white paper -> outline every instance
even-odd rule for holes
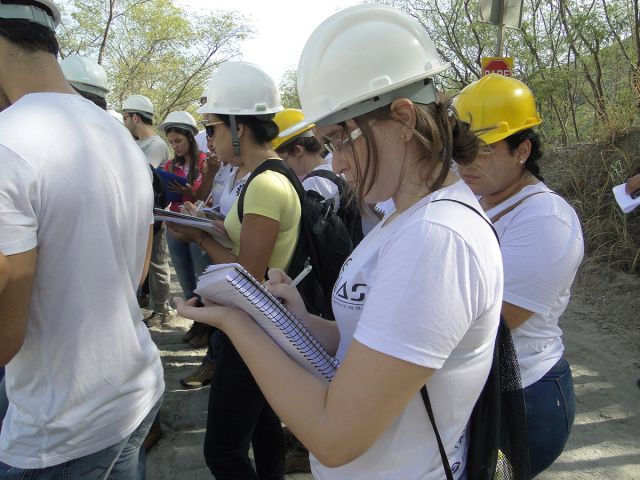
[[[615,197],[616,201],[624,213],[628,213],[634,210],[640,203],[640,197],[634,199],[626,193],[625,187],[625,183],[616,186],[612,189]]]

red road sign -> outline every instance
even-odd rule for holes
[[[512,70],[513,58],[503,58],[495,57],[491,58],[483,59],[482,76],[486,75],[490,73],[495,73],[511,77],[512,75]]]

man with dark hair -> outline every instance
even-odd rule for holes
[[[0,478],[67,479],[144,478],[144,454],[139,448],[159,408],[164,390],[163,372],[159,354],[143,322],[136,300],[136,289],[146,272],[152,241],[152,201],[151,176],[145,157],[128,133],[106,112],[81,97],[67,84],[56,58],[57,44],[53,30],[61,17],[52,0],[0,0],[0,217],[0,252],[6,256],[12,274],[0,296],[0,366],[6,365],[6,387],[9,405],[0,436]]]
[[[103,67],[91,58],[78,55],[70,55],[59,62],[65,77],[73,88],[81,95],[85,98],[91,101],[104,110],[107,110],[107,103],[106,96],[109,91],[106,72]]]
[[[151,313],[145,320],[148,326],[159,326],[170,320],[175,314],[170,305],[170,277],[169,254],[166,238],[166,228],[163,222],[157,222],[154,232],[154,239],[148,277],[139,292],[138,300],[141,307],[148,307]],[[163,139],[158,135],[153,127],[154,108],[150,99],[142,95],[130,95],[124,102],[122,106],[124,124],[134,137],[138,145],[145,154],[150,165],[156,169],[163,167],[168,160],[170,155],[169,147]],[[157,200],[162,195],[162,184],[158,178],[154,188]],[[155,204],[160,209],[166,205]]]

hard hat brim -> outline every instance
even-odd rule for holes
[[[317,115],[313,118],[306,118],[305,112],[305,120],[292,126],[280,133],[278,137],[285,137],[303,129],[312,124],[322,126],[336,124],[365,114],[391,103],[396,99],[405,97],[417,103],[427,104],[436,101],[435,90],[431,78],[451,67],[449,63],[445,63],[436,68],[406,80],[370,92],[340,105],[321,115]],[[431,85],[431,89],[426,89],[427,85]]]

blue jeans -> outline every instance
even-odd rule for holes
[[[134,432],[119,443],[95,453],[57,465],[41,469],[27,470],[9,466],[0,462],[0,479],[5,480],[142,480],[146,478],[144,449],[142,444],[159,409],[162,402],[161,398]]]
[[[527,437],[529,446],[531,473],[532,478],[539,474],[550,466],[561,454],[568,438],[575,418],[575,396],[572,376],[569,363],[562,357],[541,379],[524,389],[527,427]]]
[[[171,232],[167,232],[167,242],[172,262],[176,272],[184,296],[187,300],[193,297],[197,282],[197,277],[204,271],[206,267],[212,263],[208,255],[204,252],[194,243],[188,243],[180,242],[171,236]]]

